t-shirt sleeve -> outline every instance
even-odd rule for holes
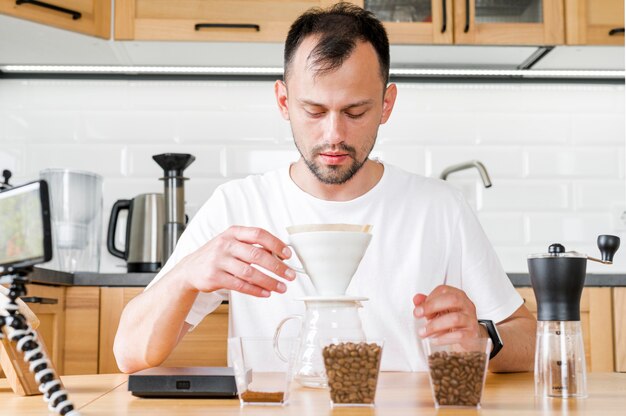
[[[194,217],[189,223],[178,241],[174,251],[166,263],[145,289],[146,291],[154,284],[175,267],[183,258],[194,252],[213,238],[222,230],[221,219],[218,213],[223,211],[224,196],[218,188],[209,200],[205,203]],[[194,328],[204,319],[204,317],[213,311],[220,305],[223,300],[227,300],[229,295],[228,290],[220,290],[215,292],[199,294],[185,320],[188,323]]]
[[[515,312],[523,303],[522,297],[517,293],[510,280],[504,271],[498,258],[475,214],[465,200],[461,196],[458,220],[451,241],[451,250],[449,271],[450,275],[445,277],[452,282],[458,282],[461,288],[475,304],[478,318],[501,322]]]

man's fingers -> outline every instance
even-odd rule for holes
[[[249,264],[243,261],[231,257],[224,260],[223,269],[224,270],[233,276],[244,281],[267,290],[280,293],[284,293],[286,290],[285,284],[277,280],[266,275]]]
[[[428,321],[421,331],[420,336],[425,337],[434,336],[438,337],[445,334],[459,330],[471,329],[471,324],[475,323],[464,313],[460,312],[450,312],[452,313],[443,314],[435,318]]]
[[[232,290],[242,293],[258,297],[269,297],[271,294],[271,292],[267,290],[238,278],[225,272],[221,272],[214,276],[216,280],[220,287],[225,289]]]
[[[413,298],[413,302],[414,306],[418,306],[422,304],[427,297],[427,295],[421,293],[417,293]]]
[[[263,248],[245,243],[235,241],[229,248],[230,254],[236,258],[247,264],[255,264],[275,274],[288,280],[292,280],[296,277],[295,272],[286,265]]]
[[[254,227],[232,226],[229,230],[236,239],[242,242],[250,244],[258,244],[268,251],[277,255],[283,259],[289,258],[291,255],[291,250],[287,247],[285,243],[264,229]]]
[[[429,295],[426,300],[422,303],[423,313],[427,319],[432,319],[440,314],[445,314],[452,311],[464,310],[464,303],[462,298],[457,293],[451,292],[446,293],[435,295]]]

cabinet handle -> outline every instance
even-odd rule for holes
[[[260,30],[260,26],[256,24],[238,24],[216,23],[201,23],[199,24],[195,24],[195,30],[198,31],[203,28],[224,28],[231,29],[229,28],[238,29],[253,29],[258,32]]]
[[[615,28],[610,30],[608,34],[609,36],[613,36],[617,34],[624,34],[625,32],[625,28],[621,27],[623,28]]]
[[[30,303],[49,304],[58,304],[58,300],[53,298],[47,298],[32,296],[34,297],[22,297],[21,300],[26,303]]]
[[[32,5],[53,10],[71,15],[73,20],[79,20],[83,15],[79,12],[58,6],[40,1],[36,0],[16,0],[15,5],[29,4],[33,4]]]
[[[446,4],[447,0],[442,0],[442,7],[443,19],[442,24],[441,33],[445,33],[445,32],[447,28],[447,6]]]
[[[470,25],[470,0],[466,0],[465,3],[465,12],[466,10],[465,22],[464,33],[466,33],[469,31]]]

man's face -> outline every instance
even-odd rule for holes
[[[309,169],[320,182],[327,184],[341,184],[347,182],[361,167],[367,159],[375,143],[379,124],[386,122],[392,108],[387,111],[383,96],[384,85],[380,75],[380,68],[375,50],[369,43],[359,42],[352,53],[337,70],[319,74],[310,66],[311,62],[308,58],[317,41],[316,37],[309,37],[302,42],[295,54],[289,70],[286,89],[284,84],[278,82],[276,88],[277,97],[284,117],[289,120],[296,146]],[[281,101],[281,89],[284,94]]]

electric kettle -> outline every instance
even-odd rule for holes
[[[147,193],[139,195],[131,200],[124,199],[116,201],[112,208],[107,235],[107,248],[112,255],[127,260],[127,272],[156,272],[162,265],[163,250],[162,248],[164,220],[164,201],[163,194],[155,193]],[[119,215],[122,210],[128,210],[125,239],[125,247],[123,251],[115,246],[116,231]]]

